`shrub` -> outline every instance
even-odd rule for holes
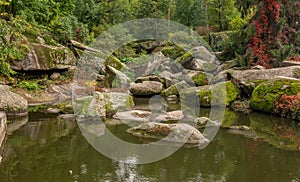
[[[290,117],[294,119],[300,120],[300,94],[296,95],[281,95],[281,97],[276,100],[275,103],[274,112],[282,116],[283,117]]]

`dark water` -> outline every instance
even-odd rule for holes
[[[113,161],[99,153],[86,142],[75,121],[62,121],[48,115],[30,114],[29,122],[8,136],[5,146],[5,153],[4,160],[0,167],[0,182],[14,181],[27,182],[42,182],[47,181],[55,182],[78,181],[146,181],[184,181],[188,182],[201,181],[231,181],[235,182],[248,181],[285,181],[296,182],[300,181],[300,135],[299,128],[293,124],[283,124],[287,122],[279,118],[275,118],[262,114],[255,113],[248,115],[238,115],[226,111],[227,122],[240,122],[250,125],[258,134],[260,138],[250,133],[240,133],[235,131],[222,129],[208,147],[202,150],[195,148],[182,148],[168,158],[154,163],[143,165],[124,164]],[[125,132],[127,125],[108,126],[111,131],[121,138],[126,138],[134,142],[139,141]],[[287,148],[295,151],[288,151],[279,148]],[[137,160],[133,158],[128,160]]]

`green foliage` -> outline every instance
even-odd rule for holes
[[[88,27],[82,23],[80,23],[76,17],[72,16],[65,16],[67,17],[62,17],[57,20],[54,22],[53,23],[51,27],[52,29],[52,36],[58,41],[65,44],[70,40],[75,40],[80,42],[89,43],[90,41]]]
[[[39,89],[46,89],[46,85],[40,83],[40,81],[36,80],[24,80],[20,82],[17,85],[17,87],[23,88],[28,90],[31,91],[35,91]]]

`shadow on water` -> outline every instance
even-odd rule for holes
[[[226,125],[244,124],[250,126],[263,139],[255,139],[230,133],[229,130],[221,129],[210,145],[202,150],[195,148],[182,148],[168,158],[154,163],[143,165],[125,164],[114,161],[100,154],[90,146],[82,135],[75,121],[71,120],[67,121],[58,119],[54,116],[34,114],[29,116],[29,122],[9,135],[5,145],[6,151],[3,162],[0,166],[0,181],[8,182],[13,181],[28,181],[32,182],[49,181],[63,182],[68,181],[168,181],[238,181],[300,181],[300,152],[282,150],[267,144],[264,139],[273,145],[293,149],[300,143],[299,128],[292,124],[284,124],[284,120],[263,114],[253,113],[248,115],[233,113],[227,111],[224,118]],[[124,125],[115,125],[107,128],[118,136],[132,142],[139,141],[125,132],[128,127]],[[133,157],[126,160],[134,162],[137,158]],[[205,115],[207,111],[203,108],[201,115]]]

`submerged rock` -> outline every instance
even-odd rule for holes
[[[183,143],[197,145],[209,142],[197,129],[188,124],[183,123],[173,124],[167,124],[151,122],[147,122],[140,125],[139,126],[128,129],[127,132],[132,134],[133,135],[138,137],[152,139],[156,140],[160,140],[179,143]]]
[[[10,91],[9,88],[11,87],[4,85],[0,85],[0,110],[4,111],[9,115],[22,115],[27,113],[28,107],[28,101],[19,95]]]

